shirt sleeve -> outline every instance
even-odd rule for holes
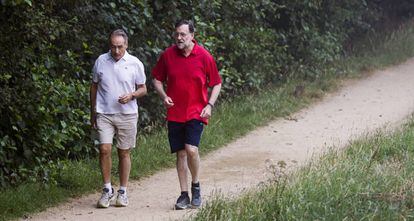
[[[99,63],[98,58],[95,62],[94,66],[92,70],[93,73],[92,80],[93,83],[98,83],[99,81],[100,75],[99,77],[98,66],[99,66],[98,63]]]
[[[156,79],[162,82],[164,82],[166,79],[166,73],[165,56],[163,52],[160,57],[152,71],[152,76]]]
[[[143,66],[142,62],[138,62],[137,67],[136,73],[135,84],[140,85],[145,84],[146,80],[145,70],[144,69],[144,64]]]
[[[208,86],[211,87],[221,83],[222,81],[218,71],[216,63],[213,57],[209,54],[207,57],[206,72],[208,80]]]

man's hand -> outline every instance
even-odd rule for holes
[[[128,94],[126,94],[119,96],[118,102],[122,104],[125,104],[134,99],[134,97],[132,93]]]
[[[165,106],[167,107],[165,108],[169,108],[173,106],[174,104],[171,98],[167,96],[163,99],[165,100],[163,101]]]
[[[212,109],[213,108],[209,105],[206,105],[203,109],[200,115],[200,117],[208,119],[211,117]]]

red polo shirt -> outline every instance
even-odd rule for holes
[[[207,88],[221,83],[221,79],[214,59],[210,53],[196,42],[193,40],[195,44],[193,49],[188,57],[184,56],[178,47],[174,45],[166,49],[161,55],[157,63],[152,72],[153,77],[159,81],[167,83],[166,93],[172,100],[174,105],[167,110],[167,121],[186,122],[193,119],[197,119],[207,124],[208,120],[200,117],[201,112],[208,102],[208,92]]]

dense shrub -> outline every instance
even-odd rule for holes
[[[159,0],[145,1],[117,0],[110,1],[72,0],[53,1],[7,0],[1,2],[0,43],[1,47],[0,74],[0,187],[18,183],[28,178],[50,182],[49,169],[55,167],[60,159],[73,159],[93,157],[98,152],[90,137],[89,120],[89,85],[92,65],[98,55],[107,51],[107,34],[115,28],[124,28],[130,35],[129,51],[144,62],[149,81],[150,94],[140,101],[140,127],[148,132],[164,119],[164,111],[150,84],[150,71],[161,51],[172,43],[173,22],[181,18],[193,19],[196,24],[196,39],[214,54],[224,81],[222,97],[229,98],[266,85],[277,83],[288,77],[294,66],[297,75],[311,79],[319,78],[316,67],[336,60],[343,51],[343,45],[355,36],[363,33],[387,18],[395,20],[412,16],[413,3],[407,0],[399,0],[397,5],[394,1],[356,0],[345,1],[301,0],[257,1],[253,0],[239,1],[230,0],[198,1],[163,1]]]

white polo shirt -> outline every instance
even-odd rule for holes
[[[145,84],[146,78],[143,65],[141,61],[127,52],[124,55],[120,60],[116,61],[114,60],[110,52],[100,55],[97,59],[93,68],[93,82],[98,84],[96,103],[96,112],[104,114],[115,114],[119,113],[126,114],[131,114],[138,113],[138,107],[136,99],[134,99],[125,104],[118,103],[119,96],[134,92],[136,89],[136,85],[140,85]]]

